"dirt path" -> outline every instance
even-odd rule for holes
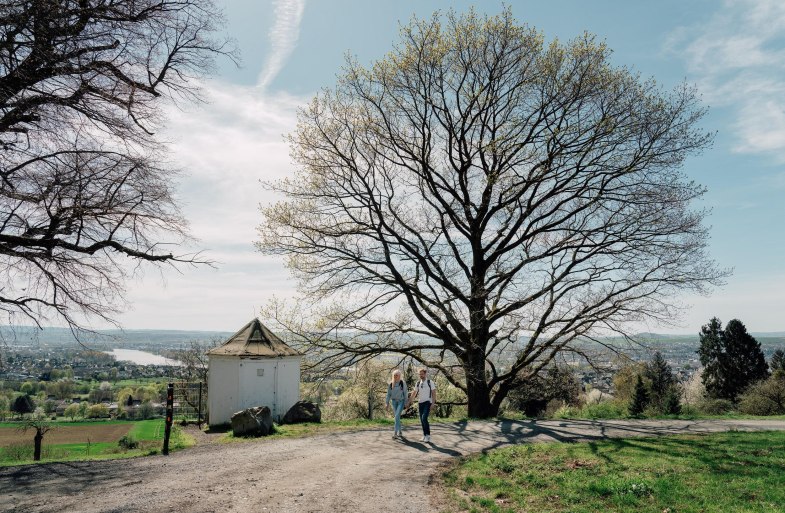
[[[0,511],[19,512],[263,512],[424,512],[432,510],[429,483],[439,464],[453,457],[512,443],[547,441],[567,442],[615,437],[651,436],[680,433],[700,433],[730,430],[785,430],[785,421],[738,420],[666,421],[576,421],[475,422],[433,425],[432,444],[417,443],[420,433],[414,426],[405,430],[406,441],[393,441],[389,430],[376,430],[294,439],[263,440],[244,443],[206,445],[170,455],[123,460],[49,464],[0,469]]]

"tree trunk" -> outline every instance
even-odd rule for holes
[[[499,408],[491,402],[490,391],[486,380],[485,363],[484,354],[475,354],[473,358],[464,362],[464,367],[466,374],[467,397],[468,403],[468,417],[473,418],[485,419],[497,416]]]
[[[37,430],[34,439],[34,461],[40,461],[41,457],[41,450],[43,435],[39,430]]]

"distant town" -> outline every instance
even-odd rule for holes
[[[75,381],[111,381],[174,377],[178,375],[178,354],[195,343],[214,343],[231,336],[230,332],[139,330],[108,332],[87,335],[77,341],[69,330],[57,328],[38,330],[31,328],[0,331],[0,381],[55,381],[66,376]],[[680,381],[687,381],[700,366],[697,353],[698,336],[645,334],[636,339],[636,343],[616,341],[626,355],[635,360],[648,360],[654,351],[660,351]],[[579,359],[563,362],[575,368],[576,376],[583,385],[613,394],[613,369],[618,366],[618,357],[606,350],[606,356],[594,361],[594,367]],[[777,349],[785,347],[785,333],[753,333],[767,358]]]

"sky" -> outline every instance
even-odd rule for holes
[[[258,207],[276,200],[261,184],[289,176],[293,169],[284,135],[293,131],[297,107],[310,100],[320,88],[333,86],[347,54],[368,65],[383,57],[397,41],[400,24],[414,16],[427,17],[437,10],[468,11],[473,2],[337,0],[218,0],[226,15],[225,31],[237,41],[243,63],[239,67],[222,60],[214,76],[204,83],[204,104],[168,109],[169,122],[162,136],[170,143],[171,159],[182,171],[177,194],[197,240],[189,250],[202,250],[217,266],[146,272],[128,283],[129,310],[118,318],[124,328],[145,329],[236,330],[259,313],[260,307],[272,298],[294,296],[297,286],[280,259],[262,255],[253,248],[261,218]],[[565,0],[548,2],[534,1],[507,1],[517,20],[543,31],[546,39],[570,40],[588,30],[613,48],[613,63],[633,68],[644,77],[654,77],[666,90],[684,81],[697,86],[709,111],[701,126],[717,134],[713,147],[685,162],[686,175],[709,190],[697,207],[710,208],[711,254],[721,267],[734,269],[726,284],[707,297],[679,297],[687,306],[677,326],[647,328],[660,333],[695,333],[714,315],[725,321],[738,317],[754,332],[785,331],[785,29],[785,3],[780,0],[708,0],[641,2]],[[475,10],[495,14],[504,7],[501,2],[474,0]]]

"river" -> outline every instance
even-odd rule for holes
[[[175,360],[169,359],[162,356],[143,351],[128,349],[114,349],[107,353],[114,356],[117,361],[129,361],[135,364],[142,365],[158,365],[179,366],[182,364]]]

